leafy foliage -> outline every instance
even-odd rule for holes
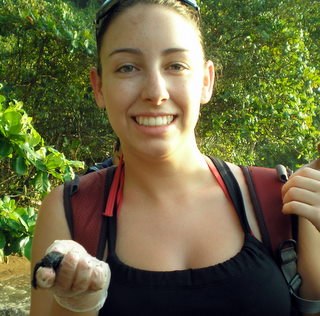
[[[203,7],[206,25],[205,36],[208,47],[208,55],[218,64],[218,86],[212,102],[208,107],[203,109],[202,121],[199,127],[199,135],[202,144],[212,154],[219,154],[238,163],[246,164],[250,163],[271,166],[281,162],[293,168],[300,164],[313,159],[316,154],[316,143],[320,140],[319,125],[320,112],[319,103],[320,72],[315,61],[319,61],[319,37],[314,36],[319,33],[319,7],[316,1],[265,1],[261,0],[229,1],[208,0]]]
[[[7,196],[0,200],[0,258],[8,255],[17,253],[23,255],[28,258],[30,258],[32,241],[36,220],[36,213],[34,207],[17,207],[15,200]]]
[[[7,255],[11,253],[21,252],[28,257],[32,238],[35,218],[36,214],[34,208],[30,206],[41,198],[50,191],[51,182],[50,177],[61,182],[74,178],[74,168],[78,169],[83,168],[83,163],[78,161],[72,161],[65,158],[64,154],[59,152],[51,146],[45,146],[42,138],[32,125],[32,120],[22,108],[23,104],[17,101],[7,102],[4,96],[0,95],[0,159],[1,173],[0,192],[3,192],[4,198],[0,200],[0,249],[3,249],[3,254]],[[6,166],[10,166],[12,171],[8,172]],[[10,174],[9,179],[6,177]],[[16,202],[16,197],[19,205]],[[12,184],[16,181],[15,185]]]
[[[36,0],[23,0],[18,2],[11,0],[0,0],[4,3],[0,8],[0,80],[4,85],[4,93],[11,99],[21,100],[28,114],[33,117],[34,126],[48,143],[54,143],[56,147],[74,160],[84,160],[91,164],[105,156],[108,148],[112,148],[114,136],[110,137],[111,131],[104,112],[99,110],[95,104],[91,90],[88,75],[90,67],[95,64],[95,46],[93,34],[93,18],[96,5],[91,3],[87,9],[80,10],[70,3],[59,0],[54,1]]]
[[[59,180],[64,181],[72,179],[74,176],[73,168],[83,168],[83,163],[76,161],[71,161],[66,159],[64,154],[49,146],[44,146],[44,141],[31,123],[32,119],[27,114],[22,107],[22,102],[12,101],[6,106],[4,103],[5,97],[0,95],[0,158],[9,158],[12,162],[12,168],[18,175],[25,176],[32,173],[32,169],[37,171],[31,179],[33,184],[41,194],[47,193],[50,189],[50,185],[48,176],[51,175]]]

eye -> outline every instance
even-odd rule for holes
[[[180,72],[188,69],[189,68],[185,65],[181,63],[175,63],[173,64],[172,64],[168,66],[168,70],[174,71],[176,72]]]
[[[130,64],[127,64],[123,65],[121,67],[117,68],[116,72],[123,73],[131,73],[138,70],[136,67]]]

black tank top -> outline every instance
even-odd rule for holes
[[[164,316],[179,315],[183,316],[194,315],[206,315],[229,316],[239,315],[250,316],[286,316],[293,315],[288,287],[284,278],[265,246],[252,235],[246,216],[240,189],[236,180],[230,171],[221,175],[224,181],[228,180],[233,188],[229,193],[242,225],[245,235],[244,244],[240,252],[230,259],[220,264],[203,268],[161,272],[147,271],[131,267],[120,261],[116,254],[116,210],[112,217],[108,217],[106,222],[107,228],[108,255],[107,260],[111,270],[111,280],[107,300],[98,315],[137,315]]]

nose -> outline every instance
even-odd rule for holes
[[[151,74],[147,75],[145,79],[145,83],[142,92],[142,99],[146,102],[153,105],[160,105],[169,99],[169,93],[167,87],[167,82],[164,77],[161,73],[160,71],[153,71]]]

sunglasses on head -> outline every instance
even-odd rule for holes
[[[121,0],[106,0],[100,8],[96,16],[96,35],[98,35],[100,29],[103,21],[107,15],[114,5],[118,4]],[[199,7],[196,1],[197,0],[177,0],[182,2],[184,2],[183,3],[192,7],[197,11],[199,11]]]

